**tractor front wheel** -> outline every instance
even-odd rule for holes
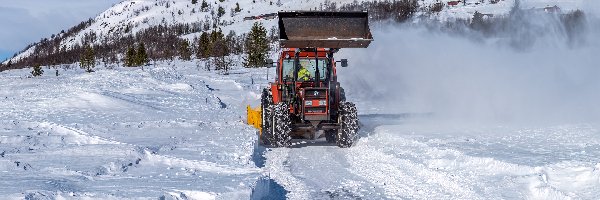
[[[273,110],[272,117],[270,123],[270,128],[269,140],[270,144],[274,147],[285,147],[289,146],[291,142],[291,138],[290,133],[292,129],[291,126],[292,126],[290,117],[289,108],[286,103],[279,103],[272,106],[272,112]]]
[[[259,137],[259,142],[264,145],[269,145],[269,140],[267,139],[267,135],[272,132],[271,129],[271,120],[273,115],[272,107],[273,109],[273,99],[270,90],[266,89],[264,89],[262,93],[261,100],[261,108],[262,114],[261,119],[262,117],[261,126],[261,131]]]
[[[348,102],[340,102],[338,122],[340,124],[340,128],[337,134],[336,143],[339,147],[343,148],[347,148],[352,146],[358,134],[359,128],[358,117],[357,110],[355,104]]]

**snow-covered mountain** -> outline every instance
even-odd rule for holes
[[[238,33],[248,32],[255,21],[261,21],[268,29],[276,25],[276,20],[271,18],[243,20],[248,17],[258,17],[265,14],[270,14],[282,10],[322,10],[333,3],[338,7],[353,3],[370,2],[366,0],[330,0],[326,1],[312,0],[256,0],[252,1],[218,0],[211,0],[207,1],[209,8],[201,9],[202,0],[193,5],[191,0],[125,0],[94,17],[90,24],[65,38],[60,41],[60,47],[67,50],[76,45],[82,45],[85,38],[93,33],[96,44],[111,42],[111,38],[117,38],[135,34],[142,30],[160,25],[165,26],[179,24],[199,24],[214,23],[214,16],[221,6],[226,13],[219,20],[219,26],[225,34],[232,30]],[[461,2],[450,0],[418,0],[419,7],[417,15],[426,15],[430,18],[443,21],[457,18],[470,19],[476,11],[490,16],[507,14],[514,5],[514,0],[499,0],[494,2],[486,0],[468,0]],[[542,9],[552,6],[557,6],[564,11],[579,9],[583,6],[584,0],[521,0],[521,8]],[[11,59],[13,63],[29,56],[33,53],[38,44],[34,44]],[[198,36],[200,32],[179,36],[190,40]],[[429,10],[436,5],[442,6],[441,11],[435,13]],[[238,5],[242,12],[233,12]],[[58,33],[55,37],[60,37],[62,33]]]

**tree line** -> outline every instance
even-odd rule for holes
[[[38,65],[47,66],[79,62],[86,71],[91,71],[88,66],[95,66],[95,60],[105,63],[123,63],[127,66],[141,66],[151,60],[163,60],[179,58],[185,60],[190,60],[194,57],[200,59],[221,58],[220,62],[212,62],[217,64],[215,68],[227,68],[224,58],[233,54],[238,55],[245,53],[252,56],[250,62],[246,62],[247,66],[256,65],[253,51],[258,50],[264,52],[268,51],[269,43],[275,40],[267,36],[267,30],[258,22],[254,27],[258,33],[245,34],[238,34],[231,30],[226,36],[220,28],[202,32],[199,37],[191,39],[180,38],[180,36],[192,33],[198,30],[189,24],[160,25],[142,30],[136,33],[120,37],[108,38],[95,36],[95,33],[87,33],[82,39],[83,45],[75,44],[69,48],[60,45],[62,39],[67,38],[66,34],[50,39],[45,39],[38,43],[31,55],[15,62],[11,61],[7,66],[1,66],[0,70],[15,69]],[[256,44],[262,48],[255,48]],[[228,65],[234,64],[230,62]]]
[[[64,41],[80,32],[95,22],[92,18],[66,31],[43,40],[29,47],[35,46],[31,55],[19,60],[12,60],[9,65],[0,66],[0,70],[23,68],[36,65],[51,66],[62,64],[79,62],[86,66],[95,66],[95,63],[82,62],[84,55],[93,52],[93,57],[97,60],[104,63],[123,63],[127,66],[140,66],[152,60],[156,61],[179,58],[185,60],[195,58],[208,60],[214,69],[226,69],[232,64],[231,55],[246,54],[243,62],[244,66],[262,66],[272,43],[276,42],[278,38],[278,29],[274,26],[268,31],[260,24],[255,24],[250,33],[239,34],[233,31],[224,34],[219,27],[227,24],[218,20],[223,13],[217,9],[215,13],[206,0],[192,2],[201,4],[201,12],[213,11],[212,17],[199,22],[189,24],[181,23],[168,25],[165,23],[147,28],[131,35],[131,30],[137,25],[129,24],[120,28],[112,29],[106,35],[98,35],[94,32],[84,33],[79,43],[75,42],[70,46],[60,45]],[[383,20],[392,19],[401,22],[412,17],[417,10],[418,5],[416,0],[380,1],[343,4],[339,6],[334,2],[327,0],[319,6],[321,10],[338,11],[350,11],[369,10],[370,18],[374,20]],[[182,38],[181,35],[187,35],[192,33],[200,33],[198,38]],[[242,10],[238,4],[232,11],[232,15]],[[138,53],[143,49],[145,59],[140,59]]]

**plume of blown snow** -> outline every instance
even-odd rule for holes
[[[373,32],[375,40],[368,49],[344,49],[337,58],[349,58],[350,67],[338,69],[339,78],[345,88],[350,100],[356,100],[364,105],[379,107],[389,113],[433,113],[433,119],[448,121],[504,123],[565,123],[598,122],[600,115],[600,58],[596,52],[600,52],[600,30],[597,18],[589,17],[584,20],[584,25],[571,27],[576,35],[569,34],[565,27],[559,23],[558,17],[542,17],[511,18],[515,26],[504,27],[497,36],[481,37],[479,33],[466,28],[464,33],[452,34],[423,26],[408,25],[400,26],[384,25],[374,26]],[[592,16],[597,13],[590,10],[595,7],[590,6],[586,16]]]

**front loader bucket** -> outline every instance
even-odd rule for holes
[[[248,105],[247,108],[247,123],[260,130],[262,129],[262,113],[261,108],[260,106],[254,109]]]
[[[305,11],[291,11],[289,12],[279,12],[280,47],[285,48],[367,48],[373,39],[368,22],[368,12],[327,12]]]

